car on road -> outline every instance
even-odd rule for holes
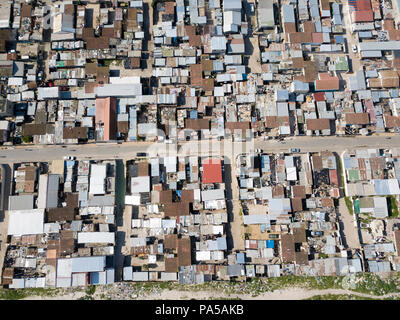
[[[143,152],[139,152],[135,155],[138,157],[146,157],[149,155],[147,153]]]
[[[262,153],[263,152],[262,149],[255,149],[255,153]]]
[[[64,156],[64,160],[75,160],[76,158],[77,157],[71,156]]]
[[[298,148],[291,148],[290,151],[292,153],[299,153],[300,151],[300,149]]]
[[[357,53],[358,51],[357,45],[352,45],[352,51],[353,53]]]
[[[316,237],[324,236],[322,235],[324,234],[323,231],[311,231],[311,236]]]

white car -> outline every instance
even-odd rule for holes
[[[75,160],[75,157],[73,156],[64,156],[64,160]]]
[[[352,51],[353,53],[357,53],[358,51],[357,45],[353,45],[352,47]]]

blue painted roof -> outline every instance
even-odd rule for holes
[[[344,43],[345,41],[344,37],[340,35],[336,35],[335,38],[336,43]]]
[[[193,119],[197,119],[197,111],[195,110],[191,110],[190,113],[190,118]]]
[[[97,272],[92,272],[91,275],[91,284],[99,284],[99,273]]]
[[[236,257],[238,265],[239,264],[244,264],[245,262],[245,254],[243,253],[237,253]]]
[[[87,116],[95,116],[96,111],[96,107],[88,107],[87,110]]]

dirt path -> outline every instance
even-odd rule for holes
[[[232,208],[233,220],[230,224],[231,231],[233,243],[233,250],[245,250],[244,230],[243,223],[243,218],[240,214],[241,210],[241,204],[239,198],[239,189],[238,182],[236,176],[235,170],[236,166],[235,160],[232,156],[231,173],[231,185],[232,197],[231,202]]]
[[[358,231],[355,227],[354,222],[354,217],[348,211],[344,198],[340,198],[339,201],[339,217],[341,221],[343,224],[343,230],[346,241],[349,248],[359,248],[361,247],[360,242],[358,235]]]
[[[360,59],[357,54],[353,53],[352,48],[353,44],[358,44],[358,42],[354,34],[351,33],[351,18],[349,12],[349,8],[348,1],[344,1],[342,5],[342,12],[345,31],[345,37],[347,40],[348,49],[348,53],[347,53],[352,64],[352,71],[355,72],[359,70],[361,70],[362,65]],[[344,74],[344,78],[346,78],[350,75]]]
[[[319,295],[349,295],[367,298],[378,299],[400,297],[400,293],[394,293],[378,296],[354,292],[349,290],[338,289],[320,290],[309,290],[301,288],[289,288],[282,290],[278,290],[271,292],[266,292],[255,297],[249,294],[226,294],[216,291],[195,291],[163,290],[158,293],[154,293],[146,295],[139,295],[133,300],[187,300],[194,299],[198,300],[229,299],[254,300],[298,300],[307,299]],[[44,299],[53,300],[75,300],[85,296],[85,292],[76,292],[61,296],[47,297]],[[33,296],[22,299],[25,300],[42,300],[44,297],[37,296]],[[102,291],[94,295],[94,299],[101,299]]]
[[[3,209],[0,213],[1,213],[0,226],[0,278],[2,277],[3,265],[7,247],[6,242],[7,244],[8,226],[9,217],[8,210],[8,198],[10,191],[11,183],[11,179],[13,175],[12,168],[7,166],[3,166],[0,168],[2,176],[1,183],[5,185],[1,187],[4,194],[0,194],[1,197],[3,197],[2,202]]]

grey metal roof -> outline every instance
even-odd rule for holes
[[[296,22],[294,13],[294,9],[292,5],[290,5],[284,4],[283,6],[282,4],[282,8],[283,22],[286,23],[294,23]]]
[[[250,215],[245,215],[243,216],[245,225],[260,224],[264,224],[269,223],[269,220],[266,214],[252,214]]]
[[[46,208],[56,208],[58,205],[58,200],[59,180],[59,175],[57,174],[49,174],[48,180],[47,191],[47,199]]]
[[[258,5],[257,11],[257,15],[258,23],[260,28],[270,28],[274,27],[275,23],[274,16],[274,11],[273,0],[259,0]]]
[[[33,209],[34,201],[34,195],[32,194],[25,194],[27,195],[10,196],[9,199],[9,210],[26,210]]]
[[[123,280],[126,281],[131,281],[133,277],[133,271],[132,273],[133,269],[132,266],[128,266],[130,267],[124,267],[123,270]]]
[[[102,196],[91,196],[88,200],[88,206],[113,206],[115,202],[115,197],[112,195],[106,195]]]
[[[218,250],[226,250],[227,248],[227,246],[226,237],[219,237],[221,238],[217,238],[217,244]]]
[[[78,272],[97,272],[104,271],[104,270],[106,263],[106,257],[104,256],[91,256],[89,257],[81,257],[71,258],[72,262],[72,271],[73,273]]]
[[[267,269],[268,277],[280,277],[281,273],[280,272],[280,265],[266,265]]]
[[[147,272],[133,272],[132,275],[132,280],[135,281],[148,281],[149,279],[149,273]]]
[[[234,265],[229,265],[227,268],[227,272],[228,276],[239,276],[243,275],[245,271],[244,267],[245,266],[240,264],[236,264]]]
[[[362,51],[361,53],[361,57],[364,58],[378,58],[382,57],[382,51],[378,50],[372,50],[370,51]]]
[[[96,96],[101,97],[124,97],[137,96],[142,94],[142,85],[137,83],[133,83],[127,84],[118,83],[116,84],[105,84],[101,87],[97,87],[95,88],[95,92]]]
[[[212,51],[225,51],[226,49],[226,37],[224,36],[215,36],[211,38],[211,45]]]
[[[240,0],[223,0],[223,7],[224,11],[231,10],[241,10],[242,6],[242,1]]]
[[[359,50],[362,51],[367,51],[388,50],[400,50],[400,41],[394,40],[390,40],[392,41],[375,41],[363,42],[359,43]]]

